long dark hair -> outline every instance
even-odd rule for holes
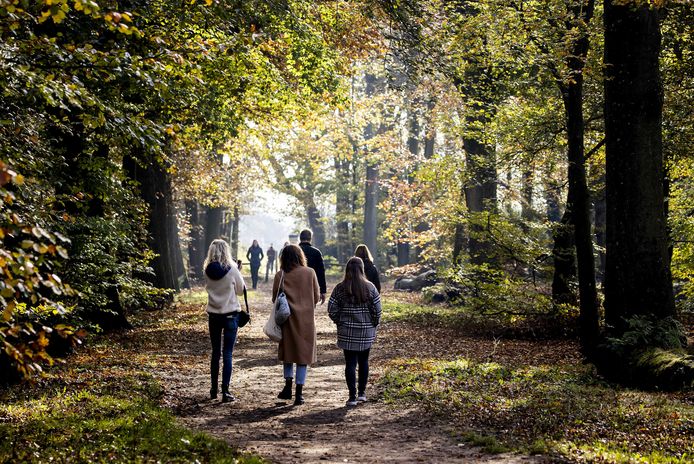
[[[342,283],[346,293],[353,302],[358,303],[364,303],[368,301],[370,297],[368,282],[365,276],[364,267],[364,263],[362,259],[358,257],[353,257],[348,260],[345,269],[345,274]]]
[[[280,268],[285,272],[289,272],[295,268],[301,266],[306,266],[306,258],[304,252],[299,246],[292,244],[286,246],[281,250],[280,257]]]

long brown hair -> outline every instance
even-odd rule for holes
[[[342,283],[347,294],[354,303],[364,303],[368,301],[370,297],[368,282],[365,276],[363,259],[357,257],[351,257],[348,261],[345,267],[345,275]]]
[[[286,246],[281,250],[280,257],[280,268],[285,272],[289,272],[295,268],[301,266],[306,266],[306,258],[304,252],[299,246],[292,244]]]
[[[369,262],[373,263],[373,258],[366,244],[361,244],[356,247],[354,255],[360,258],[365,262],[369,261]]]

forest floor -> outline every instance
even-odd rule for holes
[[[367,390],[368,401],[356,407],[346,407],[347,390],[344,380],[344,359],[341,350],[336,347],[335,327],[327,316],[327,303],[316,308],[318,362],[309,368],[304,394],[307,402],[300,407],[276,398],[284,383],[281,365],[277,359],[277,346],[262,333],[262,327],[269,314],[271,283],[263,284],[250,295],[253,323],[240,330],[239,340],[234,352],[232,391],[238,400],[227,405],[208,398],[209,382],[207,327],[201,306],[204,295],[194,293],[182,296],[176,317],[188,319],[185,332],[176,334],[166,343],[177,350],[171,354],[181,360],[181,369],[162,369],[156,373],[166,387],[164,399],[186,426],[220,437],[232,444],[274,462],[353,462],[366,463],[389,462],[458,462],[501,463],[540,462],[542,458],[509,453],[489,454],[454,435],[449,421],[434,417],[417,405],[386,404],[377,385],[387,362],[406,353],[422,355],[428,350],[461,350],[454,338],[418,344],[428,333],[403,333],[401,327],[384,324],[372,351],[370,385]],[[474,349],[491,351],[495,348],[491,341]]]
[[[296,407],[275,397],[283,385],[282,370],[276,354],[277,346],[264,336],[261,329],[270,311],[270,284],[262,283],[257,291],[249,292],[253,323],[241,329],[234,355],[232,390],[238,401],[226,404],[209,399],[209,347],[204,289],[182,293],[172,307],[132,316],[133,330],[89,337],[85,346],[35,384],[19,385],[0,391],[0,462],[227,462],[232,463],[279,462],[454,462],[489,463],[558,462],[694,462],[694,397],[691,392],[667,393],[632,390],[602,381],[579,357],[577,344],[571,340],[523,340],[475,333],[460,316],[460,308],[423,304],[420,295],[384,290],[384,318],[372,351],[368,403],[346,408],[347,390],[344,381],[342,352],[335,346],[335,328],[326,316],[327,305],[317,306],[318,362],[309,369],[304,394],[307,403]]]

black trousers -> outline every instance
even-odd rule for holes
[[[366,349],[368,350],[360,351],[344,350],[345,362],[345,377],[349,392],[350,397],[355,397],[357,393],[357,389],[355,385],[357,382],[356,368],[359,367],[358,374],[358,392],[361,396],[365,391],[369,372],[369,366],[368,362],[370,349]]]

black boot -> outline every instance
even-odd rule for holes
[[[211,388],[210,393],[210,399],[216,399],[218,395],[218,392],[216,388]]]
[[[277,397],[280,399],[291,400],[292,396],[292,386],[293,378],[290,377],[285,379],[285,385],[283,389],[278,395]]]
[[[303,385],[296,384],[296,388],[294,405],[300,405],[304,404],[304,398],[302,394]]]

